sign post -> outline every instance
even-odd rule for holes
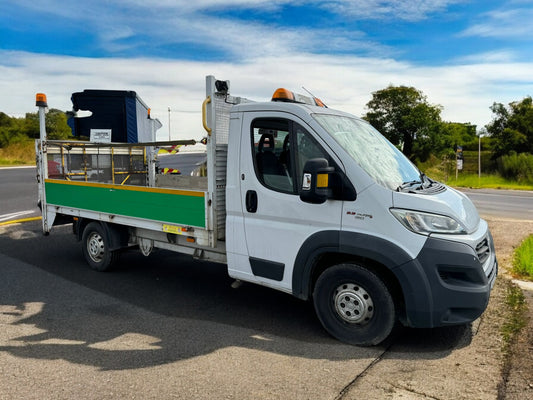
[[[464,159],[462,146],[457,146],[456,149],[456,181],[458,178],[458,171],[463,170],[463,163]]]

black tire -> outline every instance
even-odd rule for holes
[[[118,259],[120,254],[118,250],[111,251],[109,248],[109,240],[107,232],[101,224],[97,222],[90,222],[84,229],[82,237],[82,249],[84,257],[91,268],[98,271],[108,271]]]
[[[324,271],[317,280],[313,294],[314,306],[318,317],[325,329],[334,337],[343,342],[354,345],[364,346],[377,345],[389,336],[395,324],[396,318],[394,301],[387,287],[379,277],[369,270],[359,265],[351,264],[339,264]]]

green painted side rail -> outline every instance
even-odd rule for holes
[[[46,199],[48,204],[87,210],[117,215],[134,217],[182,225],[206,228],[205,192],[114,185],[65,181],[48,179],[45,181]]]

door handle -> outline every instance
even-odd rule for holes
[[[247,211],[251,213],[255,213],[257,210],[258,203],[258,199],[256,191],[252,190],[248,190],[246,193],[246,207]]]

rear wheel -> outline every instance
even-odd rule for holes
[[[91,222],[84,229],[82,237],[82,248],[84,256],[88,264],[94,269],[100,271],[108,271],[118,259],[120,253],[116,250],[112,251],[109,248],[109,239],[107,233],[102,225],[97,222]]]
[[[389,290],[382,280],[375,274],[362,266],[353,264],[339,264],[324,271],[316,283],[313,295],[315,309],[318,317],[325,329],[334,337],[348,344],[365,346],[378,344],[387,338],[393,329],[396,319],[394,302]]]

